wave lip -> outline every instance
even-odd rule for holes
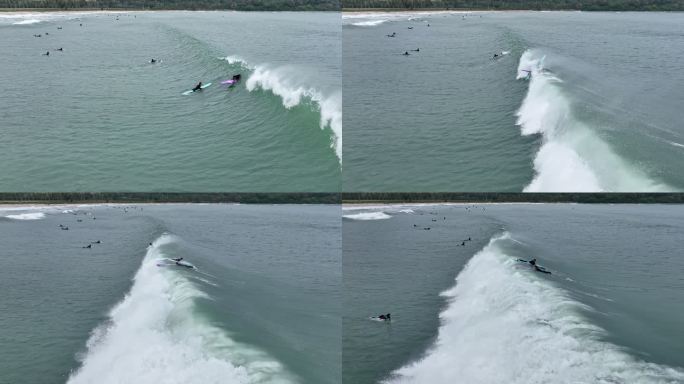
[[[594,130],[573,116],[572,104],[570,100],[562,91],[561,85],[563,81],[544,67],[545,56],[536,51],[528,50],[521,56],[516,78],[529,78],[529,85],[527,94],[516,114],[518,118],[516,124],[520,127],[522,135],[542,135],[542,144],[534,160],[535,176],[528,186],[524,187],[524,192],[660,192],[672,190],[672,188],[652,179],[623,159],[613,151],[609,144],[602,140]]]
[[[12,214],[4,216],[7,218],[17,220],[39,220],[45,218],[45,213],[41,212],[33,212],[31,213]]]
[[[499,247],[498,243],[513,240],[507,232],[491,239],[489,243],[469,261],[456,278],[456,285],[442,294],[448,301],[448,306],[440,315],[441,324],[435,344],[422,359],[400,368],[387,383],[425,383],[442,384],[458,382],[473,384],[507,383],[516,384],[634,383],[649,384],[681,383],[684,378],[684,371],[638,360],[624,352],[620,347],[600,340],[605,331],[584,318],[580,313],[592,309],[570,298],[564,291],[529,271],[521,271],[514,268],[516,262]]]
[[[371,220],[382,220],[389,219],[393,216],[387,214],[383,212],[363,212],[361,213],[351,214],[347,215],[343,215],[343,218],[354,220],[368,221]]]
[[[87,343],[87,351],[78,370],[71,373],[67,384],[94,383],[168,383],[227,384],[270,383],[288,384],[296,382],[280,363],[255,348],[236,342],[224,331],[205,319],[195,310],[196,299],[208,297],[184,276],[176,271],[156,267],[156,260],[165,256],[161,247],[174,241],[174,236],[163,235],[150,246],[136,275],[131,289],[124,299],[110,311],[108,321],[95,329]]]

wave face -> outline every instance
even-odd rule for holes
[[[178,271],[157,267],[157,260],[166,257],[163,252],[164,245],[175,241],[171,235],[163,235],[150,246],[136,275],[131,289],[124,299],[111,310],[108,321],[94,330],[87,344],[87,351],[82,361],[82,366],[69,377],[67,384],[92,383],[194,383],[200,384],[223,383],[279,383],[286,384],[296,382],[284,369],[282,365],[259,350],[232,340],[227,333],[197,313],[195,306],[196,300],[208,297]]]
[[[599,340],[605,331],[587,321],[580,313],[592,309],[572,299],[561,289],[533,274],[528,270],[515,269],[515,258],[507,255],[501,246],[513,240],[507,232],[494,238],[468,262],[456,279],[456,285],[442,294],[450,303],[440,315],[441,323],[436,343],[423,359],[399,369],[388,383],[509,383],[513,384],[572,383],[682,383],[684,372],[668,367],[636,360],[615,345]]]
[[[571,101],[562,92],[563,81],[544,68],[544,55],[536,51],[527,50],[520,58],[517,79],[529,78],[529,86],[527,94],[517,113],[517,124],[520,128],[522,135],[542,135],[542,144],[534,160],[535,177],[523,191],[530,192],[580,192],[625,191],[656,192],[668,191],[672,188],[653,180],[618,156],[590,127],[574,118]]]
[[[330,147],[334,150],[341,164],[342,158],[342,95],[340,91],[327,95],[313,87],[299,84],[293,80],[299,76],[287,67],[272,68],[267,65],[251,65],[238,56],[229,56],[222,58],[232,64],[239,64],[252,72],[246,82],[246,89],[251,92],[258,90],[268,91],[281,98],[283,107],[289,109],[307,102],[313,103],[315,108],[320,114],[320,125],[321,129],[329,128],[332,132]]]
[[[361,213],[343,215],[344,218],[354,220],[360,220],[364,221],[371,220],[380,220],[389,219],[393,216],[387,214],[383,212],[365,212]]]
[[[12,214],[4,216],[7,218],[17,220],[39,220],[45,218],[45,214],[41,212],[35,212],[31,213],[13,214]]]

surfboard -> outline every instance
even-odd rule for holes
[[[182,95],[189,95],[195,92],[196,91],[190,90],[188,90],[184,92],[183,91]],[[201,86],[201,89],[204,89],[212,85],[212,83],[206,83]]]
[[[221,82],[221,84],[233,85],[237,82],[236,81],[231,79],[232,80],[226,80]]]

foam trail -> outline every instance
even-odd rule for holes
[[[16,214],[6,215],[5,217],[10,219],[21,220],[39,220],[45,218],[45,214],[41,212],[35,212],[33,213],[28,213]]]
[[[571,101],[563,94],[560,84],[563,82],[544,68],[544,56],[534,51],[526,51],[521,57],[518,68],[517,79],[530,78],[527,95],[517,113],[517,123],[523,135],[541,134],[543,142],[534,160],[535,177],[523,191],[530,192],[593,192],[610,191],[655,192],[671,190],[670,187],[652,180],[642,172],[634,168],[621,158],[590,128],[573,117]]]
[[[347,215],[343,215],[344,218],[354,220],[360,220],[364,221],[371,220],[380,220],[389,219],[393,216],[387,214],[383,212],[362,212],[364,213],[351,214]]]
[[[682,383],[684,372],[674,368],[640,361],[624,352],[620,347],[600,340],[605,331],[586,320],[580,313],[592,309],[572,299],[561,289],[529,270],[519,270],[512,267],[517,263],[500,248],[500,243],[513,240],[508,233],[494,238],[470,260],[456,278],[456,285],[442,294],[448,301],[448,307],[440,314],[441,324],[435,344],[422,359],[399,369],[387,383],[444,384],[462,383],[475,384],[505,383],[510,384],[565,384],[588,383],[603,384],[630,383],[649,384]]]
[[[87,344],[87,352],[83,359],[81,367],[70,375],[67,384],[104,383],[164,383],[169,384],[182,383],[223,384],[274,383],[283,384],[295,382],[279,363],[257,349],[235,342],[221,329],[213,325],[197,313],[195,306],[196,299],[208,297],[178,271],[156,267],[156,260],[165,257],[161,247],[174,241],[173,236],[163,235],[150,246],[140,268],[135,276],[132,288],[122,301],[111,310],[108,321],[94,330]]]

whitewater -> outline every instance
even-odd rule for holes
[[[517,79],[529,79],[528,91],[517,113],[517,124],[520,128],[522,135],[541,135],[542,143],[534,159],[535,177],[525,188],[524,192],[624,192],[629,191],[662,192],[673,189],[653,179],[616,154],[606,142],[589,126],[574,117],[572,101],[562,92],[563,81],[544,66],[545,56],[540,51],[526,50],[521,57],[518,66]]]
[[[583,314],[594,309],[572,299],[564,290],[529,270],[515,268],[520,264],[499,245],[505,241],[518,241],[506,232],[492,238],[486,246],[472,257],[458,275],[454,286],[441,294],[447,301],[447,307],[441,313],[437,339],[422,358],[398,369],[386,383],[454,383],[456,378],[463,383],[518,383],[522,384],[543,383],[608,383],[671,384],[684,382],[684,371],[666,366],[641,361],[625,353],[622,348],[602,340],[605,331],[587,320]]]
[[[82,366],[70,375],[67,384],[92,383],[204,383],[276,383],[288,384],[297,382],[278,361],[259,349],[234,341],[226,331],[214,325],[197,311],[197,301],[212,299],[181,272],[157,266],[158,260],[166,258],[163,247],[178,240],[171,235],[165,233],[149,246],[140,268],[133,279],[133,285],[123,300],[111,310],[107,321],[96,328],[87,343],[87,350],[82,357]]]

